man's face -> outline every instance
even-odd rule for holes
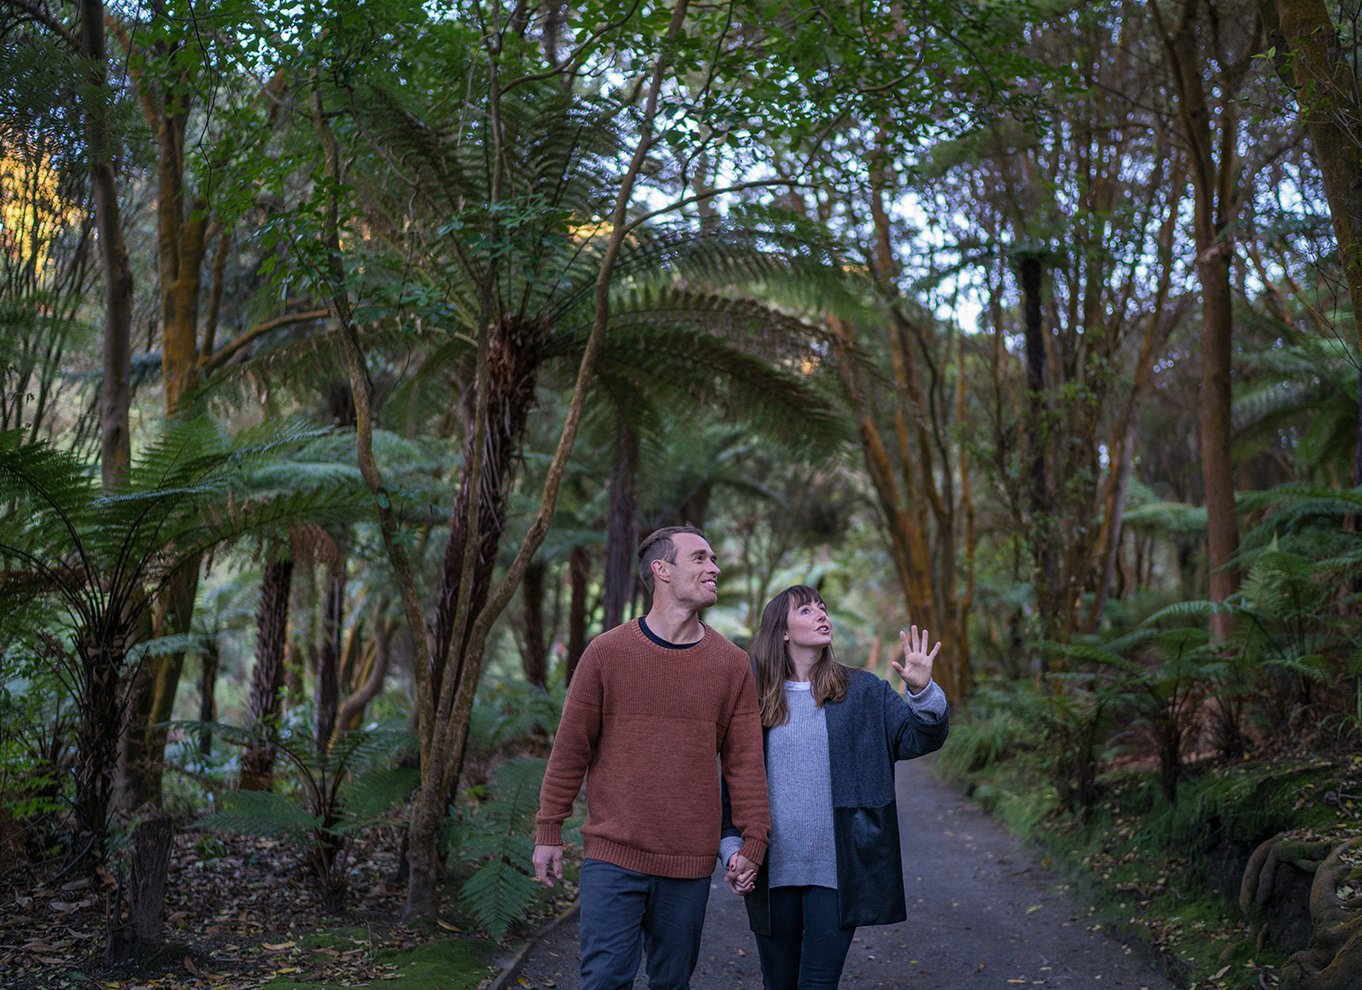
[[[666,564],[670,577],[668,587],[673,598],[680,604],[696,609],[712,606],[717,600],[717,578],[720,571],[716,556],[708,543],[704,538],[692,533],[680,533],[671,538],[676,551],[676,562]]]

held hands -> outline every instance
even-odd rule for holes
[[[545,887],[552,888],[563,878],[563,847],[559,845],[535,845],[532,858],[536,880]]]
[[[913,624],[908,632],[900,630],[900,639],[902,650],[902,662],[892,660],[892,666],[899,674],[909,692],[915,694],[923,690],[931,682],[933,662],[941,647],[939,640],[928,650],[928,632],[924,629],[920,630]]]
[[[734,853],[730,860],[723,876],[735,894],[745,894],[750,892],[754,889],[757,872],[757,867],[741,853]]]

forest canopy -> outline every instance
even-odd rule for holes
[[[94,872],[148,851],[129,838],[164,814],[171,834],[268,834],[294,843],[327,911],[352,904],[356,843],[378,840],[400,864],[401,918],[434,919],[452,894],[482,907],[475,921],[498,939],[531,908],[527,815],[566,685],[589,638],[647,610],[634,554],[640,538],[666,524],[703,526],[721,557],[720,599],[705,621],[743,645],[772,594],[797,582],[825,590],[843,662],[884,672],[899,628],[915,622],[944,642],[934,673],[966,725],[951,746],[977,768],[1022,748],[1045,783],[1037,814],[1091,814],[1111,767],[1144,766],[1170,805],[1195,769],[1292,750],[1336,766],[1362,742],[1359,341],[1362,288],[1362,97],[1356,0],[937,0],[824,4],[787,0],[336,2],[0,0],[0,870],[25,879]],[[134,959],[160,939],[158,914],[120,886],[107,933],[108,959]]]

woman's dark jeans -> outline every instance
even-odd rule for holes
[[[837,891],[831,888],[807,886],[775,887],[769,891],[771,935],[755,935],[762,970],[765,990],[836,990],[855,929],[839,928]]]

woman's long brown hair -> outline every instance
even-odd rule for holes
[[[763,611],[760,626],[753,640],[750,653],[754,665],[762,725],[767,728],[784,724],[790,718],[783,683],[794,676],[795,669],[787,648],[786,635],[790,608],[812,603],[824,605],[818,590],[806,585],[795,585],[781,592],[769,601]],[[836,702],[845,697],[848,681],[847,670],[836,661],[831,644],[822,649],[810,672],[813,701],[820,707],[828,701]]]

